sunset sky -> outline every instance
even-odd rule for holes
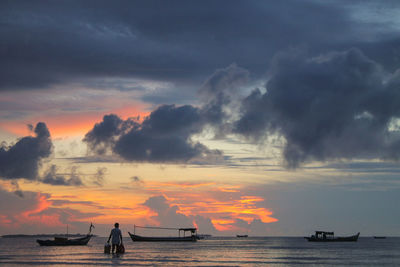
[[[87,232],[91,221],[96,227],[94,233],[105,237],[116,221],[120,223],[123,234],[133,230],[133,225],[173,227],[197,227],[200,233],[226,236],[246,233],[255,236],[303,236],[320,229],[344,234],[379,235],[400,235],[400,36],[400,3],[396,1],[326,0],[242,1],[0,1],[0,234],[64,233],[68,224],[70,232]]]

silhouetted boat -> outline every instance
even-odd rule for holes
[[[336,237],[334,236],[334,232],[316,231],[315,234],[310,237],[306,237],[304,238],[311,242],[355,242],[357,241],[360,234],[361,233],[358,233],[355,235],[344,237]]]
[[[210,238],[213,236],[209,234],[199,234],[195,236],[197,237],[196,238],[199,240],[208,239],[206,238]]]
[[[246,238],[249,236],[246,234],[244,235],[236,235],[237,238]]]
[[[138,226],[134,225],[134,234],[128,232],[133,242],[196,242],[198,239],[197,232],[197,228],[176,228],[154,227],[148,227]],[[169,230],[177,230],[178,232],[178,236],[176,237],[152,237],[136,235],[136,228],[158,229]],[[186,232],[190,232],[190,236],[186,236]],[[183,232],[183,236],[181,236],[181,232]]]
[[[91,224],[89,229],[89,233],[85,236],[80,238],[72,239],[68,239],[68,237],[54,237],[54,240],[36,240],[39,245],[42,246],[72,246],[83,245],[87,245],[93,235],[91,233],[91,229],[95,227]]]
[[[373,236],[374,239],[386,239],[386,236]]]

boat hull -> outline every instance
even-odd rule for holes
[[[196,242],[197,240],[196,236],[176,237],[146,237],[133,234],[132,234],[129,232],[128,232],[133,242]]]
[[[72,246],[87,245],[90,240],[92,236],[93,235],[88,235],[86,236],[81,238],[73,239],[65,239],[45,240],[36,240],[39,245],[42,246]]]
[[[357,234],[352,236],[345,237],[327,238],[325,239],[321,238],[309,237],[304,237],[310,242],[356,242],[358,239],[360,233]]]

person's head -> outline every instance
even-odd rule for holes
[[[114,224],[115,228],[119,228],[119,223],[116,223]]]

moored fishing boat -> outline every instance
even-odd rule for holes
[[[134,232],[133,234],[129,232],[128,233],[130,236],[133,242],[195,242],[198,240],[197,233],[197,228],[177,228],[155,227],[150,227],[138,226],[134,225]],[[160,237],[155,237],[136,235],[136,228],[156,229],[167,230],[177,230],[178,232],[178,236],[176,237],[171,237],[167,236],[163,237],[159,236]],[[189,234],[191,235],[186,235],[187,232],[191,233]],[[181,236],[181,233],[183,233],[183,236]]]
[[[358,233],[355,235],[343,237],[336,237],[334,236],[334,232],[318,231],[316,231],[315,234],[310,237],[306,237],[304,238],[311,242],[355,242],[357,241],[360,234],[361,233]]]
[[[237,234],[239,235],[236,235],[237,238],[246,238],[249,236],[247,234],[241,235]]]
[[[83,245],[87,245],[93,235],[91,233],[92,228],[94,228],[93,224],[91,224],[89,228],[89,231],[87,235],[83,237],[79,238],[72,239],[68,239],[68,237],[54,237],[54,240],[36,240],[37,242],[40,246],[72,246]]]

